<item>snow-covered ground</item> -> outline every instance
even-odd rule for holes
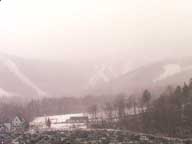
[[[4,64],[9,70],[9,71],[16,75],[23,83],[27,84],[27,85],[35,90],[39,96],[45,96],[46,94],[47,93],[42,90],[34,83],[23,73],[22,73],[15,63],[9,59],[8,58],[5,62],[4,60]]]
[[[45,122],[48,117],[51,121],[51,129],[62,130],[66,130],[76,128],[86,129],[87,127],[88,126],[84,123],[68,123],[67,120],[68,120],[72,117],[81,117],[86,116],[86,115],[82,113],[79,113],[75,114],[70,114],[62,115],[48,116],[38,117],[33,120],[33,121],[29,124],[33,127],[41,129],[47,128]]]
[[[170,64],[166,65],[163,67],[164,71],[158,78],[153,81],[155,82],[165,79],[170,76],[174,75],[181,72],[181,68],[180,65],[174,64]]]
[[[10,59],[6,56],[2,54],[0,54],[0,63],[7,68],[8,68],[8,70],[12,73],[22,82],[33,89],[34,90],[35,90],[38,95],[41,96],[45,96],[47,95],[46,92],[41,89],[28,77],[21,71],[14,61]],[[5,90],[1,88],[0,89],[0,97],[1,95],[6,96],[12,96],[13,94],[13,92],[8,92]]]
[[[165,79],[169,77],[185,71],[192,69],[192,66],[183,67],[183,68],[178,64],[168,64],[163,66],[164,72],[157,78],[152,82],[157,82]]]
[[[8,97],[12,95],[10,92],[8,92],[2,88],[0,88],[0,96],[3,96]]]

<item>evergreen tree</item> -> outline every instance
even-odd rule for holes
[[[46,125],[49,129],[51,126],[51,121],[48,117],[46,120]]]
[[[126,107],[129,109],[132,109],[133,107],[133,112],[135,116],[137,113],[137,103],[136,96],[134,95],[132,95],[128,97],[130,98],[127,99]]]
[[[143,93],[141,100],[141,104],[143,108],[145,106],[148,107],[151,99],[151,93],[147,90],[146,89]]]
[[[179,107],[177,108],[181,108],[181,107],[183,103],[182,94],[182,90],[180,86],[177,86],[174,93],[174,101],[177,106]]]
[[[183,94],[182,92],[183,97],[183,101],[185,105],[188,101],[189,97],[189,88],[187,84],[185,82],[183,88]]]

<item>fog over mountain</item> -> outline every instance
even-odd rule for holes
[[[130,69],[130,64],[126,61],[114,61],[89,61],[82,63],[70,63],[66,62],[38,60],[26,59],[18,57],[3,54],[0,58],[0,95],[8,97],[18,96],[27,99],[47,97],[58,97],[65,96],[80,97],[88,95],[101,95],[118,94],[122,93],[129,94],[140,92],[146,88],[159,91],[166,86],[171,85],[175,86],[179,84],[183,83],[191,78],[192,68],[192,57],[185,57],[181,59],[169,59],[151,64],[147,64],[140,67],[134,69]]]
[[[191,56],[192,49],[191,36],[192,31],[191,26],[192,22],[191,18],[192,14],[191,1],[185,0],[181,2],[180,0],[136,0],[132,1],[122,0],[75,0],[67,1],[59,0],[55,1],[47,0],[35,0],[31,1],[23,0],[5,0],[0,2],[0,52],[2,53],[0,59],[0,94],[8,96],[13,95],[21,95],[26,97],[51,96],[80,96],[92,93],[99,94],[112,92],[116,93],[125,92],[133,92],[136,86],[142,88],[150,86],[152,84],[158,84],[167,81],[166,84],[172,83],[173,79],[177,82],[177,78],[170,78],[185,72],[190,72],[190,67],[183,67],[183,60],[178,61],[183,57]],[[176,59],[174,61],[169,59]]]
[[[183,58],[173,59],[169,59],[145,65],[134,70],[128,72],[112,80],[111,81],[101,85],[94,90],[94,93],[99,93],[100,95],[104,94],[107,95],[121,94],[122,93],[131,95],[132,94],[141,94],[146,89],[150,89],[153,93],[154,95],[158,95],[162,93],[168,86],[175,87],[180,84],[181,85],[185,83],[183,82],[188,82],[192,77],[192,57],[185,57]]]
[[[87,144],[117,144],[133,143],[142,144],[165,144],[192,144],[192,18],[192,0],[187,0],[0,0],[0,144],[59,144],[63,143],[72,144],[82,143]]]
[[[101,63],[97,61],[88,61],[84,63],[79,62],[73,63],[54,61],[38,60],[26,59],[18,57],[2,54],[0,58],[0,74],[1,80],[0,84],[1,90],[1,96],[20,96],[28,98],[50,97],[55,96],[55,97],[62,96],[82,96],[88,89],[93,88],[105,82],[108,82],[124,73],[128,72],[129,66],[126,62],[118,64],[119,63],[112,63],[104,62],[106,63]]]

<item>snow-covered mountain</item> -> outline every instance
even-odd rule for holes
[[[120,65],[121,64],[116,65],[118,64],[103,64],[97,65],[94,67],[94,71],[92,76],[90,78],[88,82],[88,86],[87,89],[96,88],[96,87],[105,83],[107,83],[115,79],[124,74],[128,71],[128,68],[129,64],[127,63],[123,63]]]
[[[101,85],[95,89],[92,90],[92,93],[103,94],[111,94],[128,93],[126,94],[141,93],[144,89],[149,88],[152,92],[156,93],[160,93],[166,86],[170,85],[174,86],[178,85],[182,85],[184,82],[188,82],[192,77],[192,58],[190,57],[186,57],[184,58],[176,59],[172,59],[166,60],[159,62],[143,66],[120,76],[102,85]]]
[[[143,89],[148,88],[154,91],[159,91],[163,86],[163,88],[168,85],[175,85],[184,83],[184,81],[188,81],[192,76],[192,58],[188,57],[187,58],[167,60],[143,66],[138,68],[134,70],[129,70],[132,68],[129,62],[123,61],[110,61],[105,62],[101,61],[78,62],[74,63],[53,61],[46,61],[27,59],[20,58],[12,56],[0,54],[0,96],[10,97],[13,96],[19,96],[27,98],[40,98],[46,96],[82,96],[90,94],[94,95],[103,94],[113,94],[126,93],[131,94],[137,92],[141,92]]]
[[[13,56],[6,55],[4,54],[0,54],[0,96],[19,96],[31,98],[37,98],[47,96],[81,96],[86,94],[87,90],[97,87],[116,78],[121,74],[121,70],[123,71],[125,67],[125,63],[121,68],[117,68],[117,65],[107,63],[91,61],[92,62],[83,62],[85,63],[79,62],[73,63],[54,61],[44,61],[28,59],[25,59]]]
[[[27,76],[23,73],[14,61],[9,56],[2,54],[0,56],[0,77],[1,81],[0,92],[0,96],[17,96],[22,95],[22,91],[21,93],[16,90],[19,90],[16,88],[20,87],[21,90],[23,86],[23,91],[26,91],[24,90],[27,86],[27,92],[29,88],[30,89],[33,90],[36,95],[41,97],[46,95],[46,92],[44,91],[40,88]]]
[[[17,79],[18,77],[18,80],[32,89],[36,92],[38,96],[45,96],[46,94],[47,93],[40,88],[21,71],[18,67],[14,61],[9,58],[5,56],[1,55],[0,58],[1,63],[8,71],[9,72],[13,74]],[[5,95],[9,96],[14,94],[12,92],[8,92],[3,89],[1,89],[1,95],[4,95],[7,96]]]

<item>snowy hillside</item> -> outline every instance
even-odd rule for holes
[[[149,89],[153,92],[159,94],[163,88],[168,86],[169,85],[175,86],[189,81],[189,80],[192,76],[192,58],[188,57],[180,59],[172,59],[159,62],[147,65],[146,65],[135,70],[131,71],[119,76],[112,80],[94,89],[93,88],[93,93],[95,93],[99,95],[105,94],[109,95],[110,94],[116,94],[123,93],[130,94],[130,95],[134,93],[139,94],[141,94],[144,89]]]
[[[4,55],[0,55],[0,62],[2,66],[3,67],[7,69],[9,73],[10,73],[15,76],[18,80],[19,81],[30,88],[34,90],[38,96],[44,96],[47,94],[41,89],[29,78],[18,68],[17,64],[8,57]],[[12,96],[17,95],[15,91],[7,91],[2,88],[0,90],[0,95],[3,96]],[[9,89],[8,87],[7,89]]]
[[[126,93],[131,94],[135,92],[140,92],[146,88],[155,88],[156,90],[160,87],[168,85],[174,85],[183,83],[184,81],[188,81],[192,76],[192,58],[189,57],[181,59],[177,59],[167,60],[143,66],[138,68],[134,70],[131,70],[131,63],[126,61],[127,60],[121,61],[110,61],[110,60],[106,62],[102,61],[80,62],[70,63],[66,62],[50,61],[42,61],[29,59],[25,59],[1,54],[0,57],[0,96],[17,96],[30,98],[40,98],[46,96],[52,96],[56,97],[65,96],[84,96],[90,94],[113,94]]]
[[[118,74],[117,74],[113,71],[111,66],[109,66],[109,67],[105,65],[100,65],[102,66],[96,66],[95,71],[95,72],[92,77],[91,77],[89,81],[88,86],[89,87],[93,88],[101,83],[109,82],[110,81],[118,76]]]
[[[181,68],[180,65],[176,64],[168,64],[164,66],[163,65],[164,72],[160,74],[160,75],[156,80],[155,78],[154,82],[160,81],[167,78],[168,77],[172,76],[181,72]]]
[[[178,64],[168,64],[164,66],[163,65],[164,72],[160,74],[160,76],[156,79],[153,81],[155,82],[163,80],[167,78],[183,72],[190,70],[192,70],[192,65],[190,66],[182,67]]]
[[[36,84],[31,81],[26,75],[22,73],[14,62],[9,59],[8,58],[5,62],[4,60],[4,64],[9,70],[11,72],[22,82],[30,87],[36,91],[38,96],[45,96],[46,94],[46,92],[45,92],[39,88]]]
[[[92,76],[91,74],[90,80],[89,78],[87,89],[89,89],[96,88],[96,87],[101,85],[105,83],[107,83],[121,76],[129,71],[130,69],[128,68],[130,64],[126,63],[121,63],[123,64],[105,64],[97,65],[94,67],[94,71]]]

